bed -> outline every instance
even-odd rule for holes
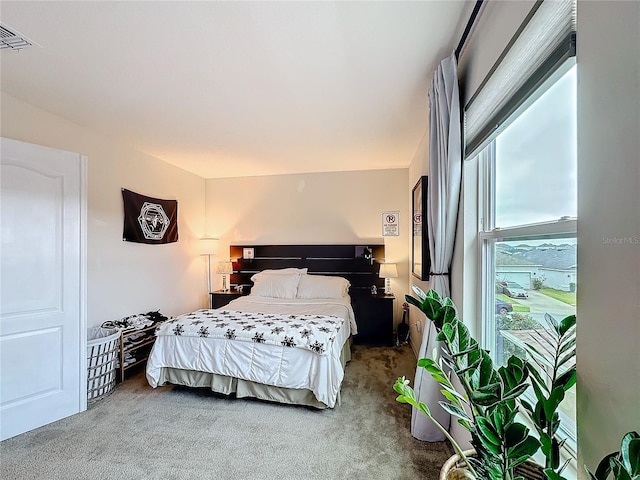
[[[310,274],[307,268],[285,268],[260,271],[251,275],[251,291],[249,295],[237,298],[224,307],[216,310],[204,309],[182,315],[162,325],[156,332],[157,337],[147,363],[146,374],[149,384],[153,387],[171,384],[193,387],[206,387],[218,393],[321,408],[333,408],[339,401],[339,394],[346,364],[350,359],[351,336],[358,332],[349,292],[351,282],[342,276]]]

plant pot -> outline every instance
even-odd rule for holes
[[[530,460],[516,467],[516,474],[523,477],[526,480],[546,480],[542,466]],[[455,454],[447,460],[441,469],[440,473],[439,480],[447,480],[451,472],[455,469],[465,469],[466,465],[459,455]],[[463,452],[466,457],[475,455],[475,450],[467,450]]]

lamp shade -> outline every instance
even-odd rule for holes
[[[219,274],[232,274],[233,272],[233,268],[232,263],[233,262],[229,261],[218,262],[216,269],[216,273]]]
[[[398,274],[396,264],[390,263],[385,263],[380,265],[379,276],[381,278],[397,278]]]
[[[215,255],[218,249],[219,239],[215,238],[206,237],[199,240],[199,247],[200,255]]]

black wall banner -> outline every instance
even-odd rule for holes
[[[177,204],[177,200],[164,200],[145,196],[122,188],[122,193],[124,205],[124,218],[123,241],[151,244],[164,244],[178,241]]]

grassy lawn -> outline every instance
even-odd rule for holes
[[[530,312],[530,307],[528,306],[517,303],[514,299],[503,294],[496,294],[496,298],[500,299],[508,303],[511,303],[513,307],[513,311],[516,312],[520,312],[525,313]]]
[[[530,307],[528,306],[523,305],[515,303],[512,299],[511,303],[513,304],[513,311],[516,312],[526,313],[530,312]]]
[[[548,288],[541,288],[539,291],[543,294],[560,301],[570,305],[576,305],[576,292],[569,292]]]

